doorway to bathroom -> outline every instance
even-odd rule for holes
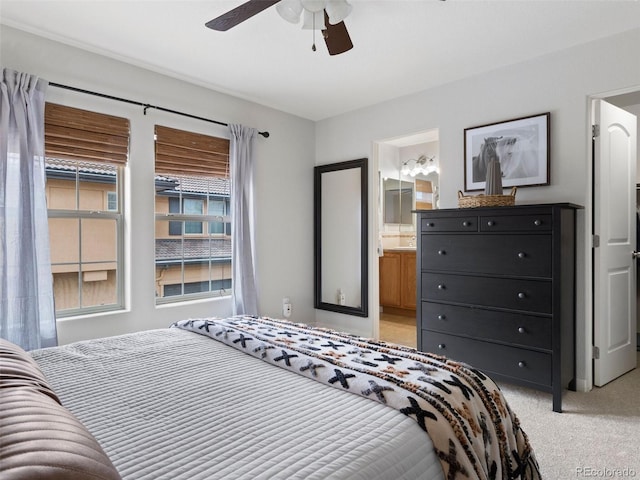
[[[375,188],[376,212],[377,261],[373,264],[378,273],[374,277],[377,281],[375,300],[372,304],[379,307],[376,316],[378,338],[383,341],[414,347],[417,343],[416,308],[416,215],[412,211],[438,208],[440,163],[439,156],[439,129],[431,129],[420,132],[374,142],[374,154],[377,176]]]

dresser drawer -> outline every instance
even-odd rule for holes
[[[502,345],[425,330],[421,330],[421,345],[423,351],[445,356],[453,360],[463,362],[490,375],[494,373],[520,380],[542,385],[550,385],[552,358],[551,354]]]
[[[551,235],[481,235],[467,235],[454,234],[450,235],[422,235],[421,270],[436,270],[454,272],[462,272],[541,277],[550,278],[552,271],[552,239]]]
[[[528,312],[545,313],[552,313],[552,281],[540,280],[530,280],[497,278],[468,275],[458,275],[422,272],[421,277],[421,299],[430,301],[465,304],[510,309]]]
[[[520,232],[524,231],[547,232],[551,231],[552,227],[552,216],[547,214],[541,215],[496,215],[480,216],[479,221],[480,231],[485,232]]]
[[[421,228],[421,232],[426,234],[444,232],[472,232],[474,233],[478,231],[478,216],[469,216],[467,217],[429,218],[422,218],[420,226]]]
[[[551,317],[539,317],[514,313],[481,309],[427,302],[422,302],[421,321],[421,328],[447,333],[522,346],[551,350],[552,321]]]

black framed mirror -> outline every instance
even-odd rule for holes
[[[315,308],[351,315],[368,317],[368,170],[367,166],[368,158],[354,160],[318,166],[314,167],[314,190]]]

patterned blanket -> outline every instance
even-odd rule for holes
[[[388,344],[320,328],[262,317],[236,316],[225,319],[205,318],[178,321],[171,326],[211,337],[265,361],[324,383],[385,404],[416,420],[421,428],[428,433],[440,460],[446,480],[463,479],[507,479],[536,480],[541,478],[537,462],[526,436],[495,383],[479,371],[437,355],[423,353],[411,348]]]

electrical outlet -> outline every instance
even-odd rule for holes
[[[292,311],[292,305],[289,298],[285,297],[282,302],[282,310],[283,316],[288,319],[291,315]]]

